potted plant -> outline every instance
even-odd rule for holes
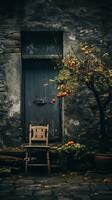
[[[102,47],[103,48],[99,48],[93,45],[83,44],[81,44],[78,56],[73,52],[73,55],[69,55],[58,61],[58,65],[60,68],[58,79],[59,86],[58,87],[58,92],[62,91],[66,92],[66,96],[71,94],[75,92],[80,86],[85,87],[89,90],[90,90],[92,95],[96,102],[96,106],[99,114],[99,126],[100,128],[98,137],[99,143],[99,152],[103,154],[101,155],[100,153],[100,160],[103,159],[104,155],[110,151],[109,144],[109,140],[110,140],[106,127],[106,119],[109,105],[112,101],[112,71],[111,58],[109,53],[105,52],[106,48]],[[111,153],[106,156],[111,160],[112,158]],[[97,161],[99,157],[96,157],[96,161]]]
[[[75,170],[80,168],[79,165],[86,160],[88,154],[87,147],[85,145],[78,143],[75,142],[71,140],[63,144],[58,147],[57,146],[57,151],[61,154],[60,157],[62,162],[62,166],[63,164],[65,169],[66,168],[68,170]]]

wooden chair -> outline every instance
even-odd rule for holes
[[[50,160],[49,152],[50,148],[50,146],[48,146],[48,137],[49,125],[45,126],[34,126],[30,124],[29,127],[29,145],[26,145],[24,148],[26,149],[25,164],[25,171],[27,174],[29,165],[30,167],[37,166],[47,166],[48,168],[48,173],[52,172],[51,171]],[[32,154],[34,150],[38,153],[38,149],[41,153],[43,150],[46,154],[46,161],[48,162],[44,163],[38,163],[32,162],[33,157]]]

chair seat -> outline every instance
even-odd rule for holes
[[[34,148],[41,149],[39,148],[44,149],[50,149],[51,147],[50,146],[42,145],[25,145],[24,148],[27,148],[32,149]]]
[[[38,164],[36,163],[30,163],[29,166],[44,166],[42,167],[47,166],[49,165],[47,164],[45,164],[41,163],[43,164],[39,163]]]

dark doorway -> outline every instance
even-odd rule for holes
[[[61,102],[59,98],[57,98],[57,93],[56,82],[52,80],[54,80],[56,76],[57,72],[57,71],[54,67],[52,61],[49,59],[31,59],[27,60],[23,60],[23,113],[24,119],[23,121],[26,138],[28,137],[28,133],[27,132],[29,123],[31,122],[34,124],[49,124],[50,131],[49,132],[49,139],[52,141],[56,141],[61,140]]]

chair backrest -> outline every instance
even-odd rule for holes
[[[48,135],[49,125],[43,126],[35,126],[30,124],[29,127],[29,145],[31,146],[33,142],[38,142],[36,143],[40,142],[44,142],[47,147],[48,143]]]

